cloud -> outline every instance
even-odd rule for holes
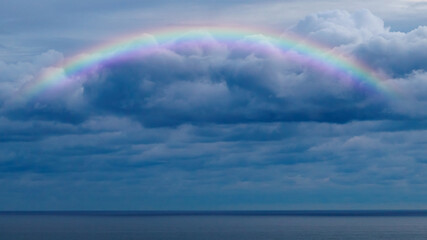
[[[335,10],[310,15],[306,17],[290,29],[300,35],[301,35],[333,47],[335,46],[359,44],[371,38],[376,35],[380,35],[389,31],[389,29],[384,27],[384,21],[367,10],[361,10],[351,13],[347,11]]]
[[[117,114],[135,119],[147,126],[174,126],[182,124],[266,122],[287,121],[307,121],[344,122],[354,120],[393,118],[393,113],[387,113],[389,107],[386,100],[357,83],[347,83],[339,79],[334,75],[309,66],[304,61],[296,63],[294,53],[290,52],[283,55],[276,55],[274,46],[267,46],[271,51],[261,49],[256,45],[245,47],[226,45],[208,35],[206,40],[199,43],[178,45],[171,49],[167,47],[142,58],[105,66],[95,74],[87,76],[87,80],[74,84],[56,96],[42,97],[26,104],[23,111],[11,112],[11,116],[32,117],[48,119],[79,121],[85,119],[85,114]],[[78,107],[73,105],[71,98],[83,105]],[[264,46],[266,40],[261,38],[258,43]],[[91,109],[90,113],[78,111],[82,109]]]
[[[220,41],[208,33],[203,33],[204,40],[196,43],[178,41],[176,45],[161,47],[147,55],[105,65],[96,72],[87,75],[61,88],[25,102],[15,101],[21,97],[19,89],[35,80],[36,74],[64,57],[53,49],[35,58],[33,62],[0,63],[0,68],[4,70],[1,81],[0,96],[3,116],[19,120],[29,119],[79,124],[94,117],[109,115],[126,117],[137,121],[146,127],[171,127],[188,124],[238,124],[262,122],[295,122],[308,121],[338,123],[363,120],[423,119],[425,115],[422,110],[426,105],[423,91],[426,87],[425,73],[427,34],[425,26],[406,33],[390,31],[381,19],[366,10],[351,12],[337,10],[309,15],[289,30],[357,57],[378,71],[388,73],[387,83],[396,88],[398,101],[394,101],[356,82],[347,82],[336,75],[333,70],[326,71],[313,67],[307,59],[295,58],[295,53],[291,51],[278,55],[276,47],[261,35],[239,40],[243,44],[229,45]]]
[[[240,39],[255,44],[229,45],[206,33],[202,42],[159,48],[147,55],[104,65],[97,70],[61,88],[22,102],[22,87],[34,81],[38,73],[62,60],[64,55],[53,50],[36,57],[32,61],[0,62],[0,133],[0,189],[11,194],[0,198],[1,209],[14,209],[25,203],[28,195],[34,196],[34,208],[82,209],[81,196],[87,197],[84,208],[118,209],[118,202],[133,209],[159,209],[168,198],[170,208],[208,207],[220,198],[230,206],[258,204],[265,207],[278,204],[283,208],[304,199],[306,206],[313,206],[313,195],[323,204],[349,203],[364,199],[369,203],[390,199],[398,203],[408,203],[402,196],[422,205],[426,197],[419,194],[425,188],[427,155],[425,150],[427,73],[425,64],[427,55],[425,26],[405,33],[391,31],[380,18],[365,10],[352,13],[338,10],[309,15],[293,26],[290,30],[361,59],[374,68],[388,74],[386,82],[396,90],[395,97],[387,97],[359,83],[338,78],[334,71],[317,68],[304,58],[295,58],[294,51],[275,55],[275,48],[263,35]],[[383,193],[379,198],[373,193]],[[190,198],[194,206],[187,203]]]
[[[387,73],[393,77],[401,77],[412,73],[415,71],[426,71],[427,67],[426,61],[427,51],[426,49],[427,45],[427,27],[421,26],[407,33],[395,32],[388,32],[382,35],[378,35],[373,37],[356,47],[353,51],[354,54],[375,68],[380,69]]]
[[[367,10],[362,10],[351,13],[337,10],[310,15],[290,29],[291,30],[315,41],[346,51],[366,63],[373,68],[384,72],[390,75],[390,77],[399,77],[410,74],[415,71],[423,70],[427,70],[427,26],[421,26],[406,33],[390,31],[390,28],[384,26],[384,21]]]
[[[63,59],[63,55],[57,51],[51,50],[33,58],[31,62],[24,62],[8,63],[0,60],[0,70],[2,73],[0,77],[0,103],[2,103],[5,99],[13,97],[12,95],[23,85],[28,82],[32,81],[37,74],[44,68],[55,64]]]
[[[392,32],[385,27],[382,20],[365,9],[351,13],[337,10],[310,15],[290,29],[303,36],[356,56],[378,71],[389,75],[388,84],[392,85],[404,96],[401,101],[395,102],[356,81],[350,83],[335,73],[333,69],[326,71],[311,65],[309,60],[291,51],[278,55],[277,48],[261,35],[239,40],[241,44],[231,45],[220,41],[208,33],[203,33],[201,41],[189,43],[178,40],[174,46],[164,46],[146,55],[102,66],[98,71],[79,78],[61,89],[23,103],[9,101],[2,109],[9,118],[22,119],[51,120],[78,124],[94,116],[109,115],[119,115],[136,120],[148,127],[177,126],[184,124],[231,124],[257,122],[310,121],[340,123],[358,120],[410,119],[424,117],[422,108],[425,104],[421,91],[415,89],[425,89],[424,73],[427,54],[421,49],[427,49],[427,34],[422,26],[408,33]],[[3,63],[10,73],[21,75],[6,77],[22,79],[13,82],[13,86],[4,87],[4,92],[11,92],[34,80],[34,74],[63,56],[53,50],[38,57],[33,63],[20,63],[10,66]],[[24,67],[26,71],[17,71]],[[408,94],[412,90],[415,95]]]

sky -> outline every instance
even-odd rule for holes
[[[274,1],[240,0],[140,1],[126,0],[60,1],[48,0],[30,1],[17,0],[0,2],[0,210],[234,210],[365,209],[427,209],[427,1],[417,0],[363,1],[307,0]],[[127,36],[142,36],[150,47],[119,57],[105,57],[75,73],[68,64],[75,59],[87,59],[98,54],[102,46],[117,46],[112,51],[119,50]],[[240,32],[228,40],[211,30],[213,26]],[[188,29],[162,39],[159,29]],[[277,44],[277,39],[291,39],[296,36],[292,46],[284,49]],[[361,76],[353,74],[356,68],[365,72]],[[53,80],[44,86],[39,81]],[[239,29],[253,29],[241,34]]]

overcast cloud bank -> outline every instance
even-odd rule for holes
[[[77,203],[78,196],[69,196],[69,191],[88,196],[87,207],[96,207],[98,195],[110,200],[97,207],[107,208],[129,201],[129,208],[160,208],[165,203],[164,196],[175,196],[178,200],[169,202],[171,208],[188,208],[193,200],[199,208],[208,207],[210,195],[216,194],[230,200],[214,204],[217,208],[259,206],[292,206],[311,193],[320,196],[320,204],[347,204],[361,199],[374,204],[388,198],[398,204],[405,201],[403,194],[410,195],[414,204],[420,204],[427,199],[418,189],[425,188],[427,155],[426,141],[427,119],[427,26],[421,26],[407,33],[391,31],[381,19],[366,10],[351,12],[335,10],[307,16],[288,30],[354,56],[388,76],[386,81],[397,89],[395,97],[387,97],[358,82],[340,81],[333,75],[294,61],[290,54],[277,55],[254,48],[231,47],[219,42],[178,46],[160,49],[147,56],[104,66],[98,71],[53,92],[22,102],[19,89],[33,80],[41,70],[64,58],[60,52],[51,50],[28,62],[0,63],[0,131],[0,189],[10,192],[10,197],[0,197],[3,209],[17,209],[23,202],[15,201],[30,193],[39,201],[28,208],[85,208]],[[241,203],[234,202],[238,194],[244,198]],[[380,196],[368,196],[373,192],[382,192]],[[217,41],[207,34],[208,41]],[[267,198],[255,193],[265,193]]]

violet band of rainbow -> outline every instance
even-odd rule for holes
[[[23,88],[24,97],[28,100],[40,95],[49,90],[55,89],[55,87],[73,80],[75,76],[82,75],[105,62],[111,62],[117,59],[123,59],[125,57],[152,51],[153,49],[172,44],[177,38],[181,43],[186,41],[190,44],[206,40],[206,33],[210,35],[216,41],[227,44],[238,44],[243,45],[255,44],[259,41],[250,41],[250,36],[261,36],[278,49],[283,52],[293,51],[316,64],[325,68],[332,69],[341,75],[347,75],[351,81],[356,81],[388,97],[396,95],[393,87],[388,84],[384,77],[362,62],[320,44],[289,33],[276,33],[272,31],[253,29],[238,27],[198,27],[176,28],[177,27],[151,31],[147,33],[128,35],[84,51],[82,53],[66,59],[59,65],[52,67],[40,74],[37,79]]]

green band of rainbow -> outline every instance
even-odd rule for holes
[[[208,33],[217,41],[226,43],[247,44],[247,41],[241,41],[253,35],[261,36],[278,49],[285,52],[291,50],[318,64],[334,69],[351,77],[352,81],[357,81],[387,96],[394,95],[394,93],[383,78],[373,70],[361,62],[332,49],[291,34],[281,34],[266,30],[257,30],[238,27],[193,27],[189,28],[168,28],[160,30],[152,31],[148,34],[141,34],[129,35],[85,51],[83,53],[67,59],[57,66],[50,68],[42,73],[35,81],[25,86],[24,90],[24,96],[28,99],[41,95],[45,91],[52,89],[61,84],[68,81],[72,81],[74,77],[84,73],[98,65],[120,58],[137,53],[142,53],[171,43],[178,38],[180,42],[186,41],[193,42],[201,41],[203,37],[203,33]]]

